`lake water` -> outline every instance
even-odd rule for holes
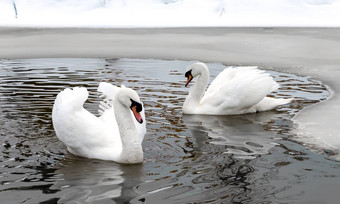
[[[293,102],[274,111],[236,116],[192,116],[182,115],[181,108],[189,89],[184,87],[185,79],[184,74],[186,69],[193,61],[142,59],[119,59],[57,58],[55,59],[34,59],[0,60],[0,140],[1,144],[0,175],[0,196],[3,203],[175,203],[335,203],[340,199],[338,191],[340,187],[340,163],[330,158],[332,151],[297,142],[292,130],[296,127],[291,118],[301,109],[326,99],[330,94],[321,83],[308,78],[292,74],[269,71],[282,87],[271,96],[280,97],[294,97]],[[137,165],[121,165],[113,162],[87,159],[75,156],[67,152],[66,147],[56,138],[51,121],[51,111],[55,96],[66,87],[84,86],[90,91],[90,97],[84,108],[97,115],[99,94],[95,92],[100,81],[110,82],[115,85],[123,84],[136,90],[145,104],[147,127],[147,133],[143,142],[144,156],[144,163]],[[212,78],[222,71],[226,65],[209,63]]]

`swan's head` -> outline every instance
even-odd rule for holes
[[[143,109],[143,106],[141,101],[136,91],[133,90],[129,88],[122,87],[119,93],[118,100],[119,98],[120,103],[121,103],[132,111],[134,116],[135,116],[135,119],[141,124],[143,123],[143,119],[140,113]]]
[[[185,86],[186,87],[192,80],[194,78],[201,75],[203,72],[207,72],[208,71],[208,67],[203,63],[202,62],[198,62],[191,65],[187,68],[187,73],[186,71],[185,76],[187,79]]]

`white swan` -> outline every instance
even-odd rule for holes
[[[189,66],[185,75],[187,78],[186,87],[194,77],[199,77],[192,88],[191,88],[182,108],[184,114],[195,114],[218,115],[232,115],[250,113],[271,110],[279,106],[290,102],[293,99],[279,99],[267,97],[265,96],[279,87],[278,83],[274,81],[272,77],[267,73],[254,67],[249,67],[229,68],[225,69],[216,77],[207,90],[206,90],[209,80],[209,69],[204,63],[198,62]]]
[[[101,82],[97,90],[102,93],[105,98],[100,107],[102,115],[98,117],[87,111],[83,106],[88,97],[88,92],[86,88],[81,88],[77,87],[72,89],[65,89],[58,94],[55,101],[52,112],[52,118],[53,124],[57,137],[66,145],[69,152],[83,157],[100,159],[105,160],[111,160],[120,163],[139,163],[143,162],[143,152],[141,144],[146,131],[145,126],[145,117],[143,105],[137,93],[133,90],[123,86],[120,88],[104,82]]]

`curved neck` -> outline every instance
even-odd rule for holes
[[[135,125],[129,109],[125,106],[117,99],[116,99],[114,103],[115,116],[119,130],[121,138],[122,144],[121,161],[119,162],[124,163],[141,163],[143,160],[143,152],[141,143],[137,129]]]
[[[188,95],[185,101],[185,103],[193,103],[198,104],[200,103],[203,96],[208,85],[209,79],[209,71],[205,69],[203,69],[202,68],[201,73],[196,81],[190,90]]]

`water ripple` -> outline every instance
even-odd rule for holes
[[[185,79],[183,75],[186,67],[193,61],[142,59],[33,59],[11,60],[2,59],[0,63],[0,139],[1,143],[0,176],[0,195],[3,202],[28,203],[64,203],[68,202],[91,203],[99,202],[136,203],[146,202],[161,203],[220,203],[224,202],[253,203],[289,202],[299,199],[304,195],[304,184],[321,178],[340,178],[338,171],[339,164],[310,152],[302,145],[294,141],[294,137],[290,132],[294,127],[291,117],[304,107],[326,99],[329,93],[321,83],[304,77],[284,73],[270,72],[282,87],[271,95],[277,97],[295,97],[291,104],[280,107],[276,111],[238,116],[182,116],[181,107],[189,90],[184,87]],[[136,89],[145,105],[148,131],[143,144],[145,155],[144,165],[121,165],[110,162],[81,158],[68,153],[64,145],[56,138],[51,122],[51,111],[56,94],[67,87],[82,86],[89,90],[90,96],[85,106],[91,113],[97,114],[99,98],[96,89],[101,80],[118,85],[122,84]],[[226,66],[210,63],[213,78]],[[325,171],[320,165],[329,167]]]

